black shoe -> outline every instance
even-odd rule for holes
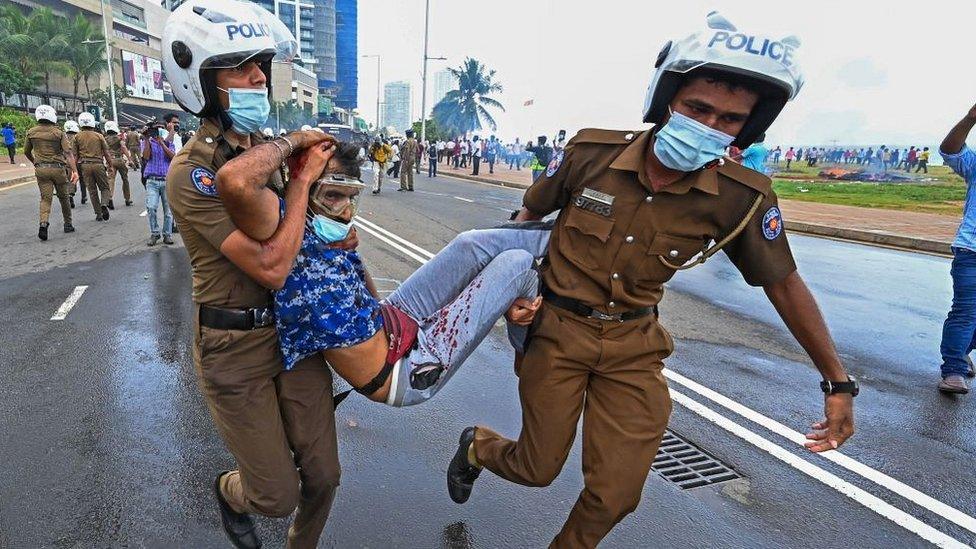
[[[132,206],[133,202],[132,200],[126,200],[125,202],[125,206],[130,207],[128,206]]]
[[[76,207],[73,196],[69,196],[69,203],[71,208],[73,209]]]
[[[105,220],[101,215],[97,215],[95,219],[95,221],[100,222],[105,221]]]
[[[398,187],[397,192],[405,192],[406,190],[407,189],[399,188]]]
[[[414,189],[412,188],[407,189],[408,192],[414,192]]]
[[[370,193],[376,195],[380,193],[380,191],[379,190],[375,190]]]
[[[475,439],[475,427],[468,427],[461,433],[458,448],[449,465],[447,472],[447,485],[449,494],[452,500],[459,504],[465,503],[468,499],[472,490],[474,482],[481,473],[481,469],[470,465],[468,461],[468,449]]]
[[[109,200],[108,205],[108,209],[113,210],[115,209],[113,200]]]
[[[147,242],[147,246],[151,247],[157,245],[155,244],[159,241],[160,237],[159,235],[152,234]]]
[[[87,199],[84,197],[82,197],[80,202],[82,203],[80,204],[85,204],[87,203]]]
[[[220,478],[230,471],[224,471],[217,475],[214,484],[214,491],[219,507],[221,522],[226,535],[233,545],[239,549],[261,549],[262,543],[257,534],[255,523],[250,515],[236,512],[226,503],[220,490]]]
[[[43,241],[46,241],[48,238],[48,223],[44,223],[40,224],[38,232],[38,238]]]
[[[64,233],[68,233],[75,232],[75,229],[71,223],[65,223],[64,226]]]
[[[167,245],[173,245],[174,243],[173,239],[169,235],[165,235],[163,238],[163,243]]]
[[[110,217],[109,210],[106,206],[102,206],[101,209],[101,215],[103,219],[103,220],[107,221]]]

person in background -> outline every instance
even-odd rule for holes
[[[521,170],[521,159],[523,150],[519,138],[516,138],[514,143],[512,144],[508,163],[508,168],[512,170],[513,164],[518,172]]]
[[[146,199],[145,203],[150,231],[150,235],[147,246],[155,246],[162,235],[164,244],[172,244],[173,215],[166,193],[166,178],[169,171],[170,162],[175,155],[175,145],[172,140],[173,134],[167,130],[159,123],[154,123],[143,137],[142,150],[142,156],[145,167],[144,174],[147,183],[146,188]],[[163,226],[160,232],[157,210],[161,203],[163,210]]]
[[[173,146],[176,153],[183,147],[183,141],[181,133],[181,126],[179,116],[175,113],[170,113],[164,116],[165,128],[169,135],[169,139]]]
[[[538,145],[529,147],[525,148],[535,156],[531,166],[532,172],[532,177],[534,182],[544,172],[551,161],[553,151],[552,147],[547,146],[547,136],[538,136]]]
[[[78,172],[78,181],[72,185],[69,200],[71,208],[74,209],[75,207],[74,197],[76,190],[80,188],[81,194],[81,204],[87,203],[87,189],[85,184],[81,177],[80,169]],[[79,133],[80,129],[76,121],[71,120],[67,120],[64,125],[64,131],[68,138],[70,150],[74,151],[74,138]]]
[[[24,154],[33,165],[37,183],[40,193],[38,238],[45,242],[48,238],[49,219],[53,195],[57,195],[61,207],[64,223],[63,228],[65,233],[74,232],[71,209],[68,196],[71,184],[77,182],[76,158],[66,135],[56,124],[57,116],[55,109],[49,105],[39,105],[35,110],[35,118],[38,123],[27,131],[24,149]],[[66,170],[70,170],[70,178]]]
[[[106,121],[105,126],[105,139],[111,151],[113,162],[108,168],[108,174],[110,193],[110,197],[108,206],[110,210],[114,210],[114,195],[116,174],[121,175],[123,186],[123,195],[126,206],[132,206],[131,193],[128,172],[132,156],[120,134],[118,124],[113,121]]]
[[[87,112],[81,112],[78,117],[78,124],[81,130],[73,142],[73,153],[79,165],[79,169],[88,188],[89,199],[96,215],[95,221],[107,221],[110,217],[108,205],[111,199],[109,182],[107,177],[106,166],[111,166],[113,161],[110,149],[104,137],[96,131],[96,122],[94,116]]]
[[[414,167],[417,174],[420,174],[426,148],[430,146],[430,142],[428,141],[420,142],[418,139],[418,145],[415,157],[414,163]]]
[[[486,145],[485,158],[489,166],[489,173],[494,174],[494,167],[499,151],[500,144],[493,134]]]
[[[443,144],[440,140],[435,143],[427,147],[426,152],[428,163],[428,177],[433,178],[437,176],[437,170],[438,158],[443,149]]]
[[[924,173],[928,174],[927,166],[930,156],[929,147],[924,147],[922,151],[918,156],[918,163],[914,173],[924,170]]]
[[[764,144],[765,134],[761,134],[752,145],[743,150],[741,163],[746,167],[751,169],[759,173],[765,174],[766,170],[766,159],[769,153],[768,149]]]
[[[482,157],[482,142],[478,136],[474,136],[470,146],[472,161],[472,171],[471,175],[475,176],[479,176],[479,170]]]
[[[369,157],[374,163],[373,169],[374,175],[374,186],[372,194],[380,194],[383,179],[386,169],[386,165],[392,156],[393,152],[391,147],[381,140],[378,136],[374,141],[369,150]]]
[[[2,125],[2,130],[0,130],[10,159],[10,164],[15,164],[16,140],[15,131],[11,123],[7,122]]]
[[[401,148],[398,140],[395,138],[390,146],[392,150],[391,165],[387,171],[387,175],[395,179],[399,179],[401,163],[402,159],[400,153]]]
[[[407,191],[412,192],[414,189],[414,164],[417,158],[418,143],[414,136],[413,130],[406,130],[406,139],[400,148],[399,153],[399,165],[395,166],[400,182],[400,186],[398,191]]]
[[[940,350],[942,358],[941,377],[937,387],[940,392],[948,394],[965,394],[970,391],[966,379],[976,376],[969,355],[976,346],[976,283],[976,206],[973,191],[976,180],[976,153],[966,145],[966,140],[976,123],[976,104],[967,113],[949,132],[940,146],[940,153],[947,166],[964,179],[967,185],[967,194],[962,219],[951,248],[953,256],[950,272],[953,289],[952,305],[944,322]],[[928,162],[928,147],[922,150],[919,159],[919,170]]]
[[[772,152],[773,158],[773,162],[778,165],[779,162],[782,154],[782,150],[780,146],[777,146]]]

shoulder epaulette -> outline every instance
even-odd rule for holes
[[[758,172],[733,161],[726,160],[723,165],[717,168],[719,173],[739,183],[749,187],[767,196],[772,192],[772,180],[764,174]]]
[[[625,145],[630,143],[638,137],[642,132],[640,131],[613,130],[590,128],[580,130],[570,141],[577,144],[584,143],[608,144],[617,145]]]

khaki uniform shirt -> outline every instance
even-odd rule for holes
[[[418,143],[414,138],[409,138],[402,145],[400,152],[401,161],[406,164],[416,164],[416,159]]]
[[[767,285],[781,280],[796,269],[782,225],[782,218],[768,177],[733,162],[693,172],[655,193],[643,167],[652,143],[651,131],[635,132],[588,129],[577,134],[562,151],[557,152],[545,172],[524,195],[523,204],[529,211],[544,215],[560,209],[542,272],[544,283],[557,294],[576,299],[609,315],[658,304],[663,294],[663,284],[677,272],[661,263],[659,255],[679,266],[703,250],[713,240],[718,242],[731,233],[746,215],[760,194],[763,198],[759,208],[740,235],[722,248],[750,285]]]
[[[74,152],[77,160],[102,160],[110,150],[105,138],[100,134],[90,129],[82,129],[75,138],[74,143]]]
[[[217,194],[214,175],[222,165],[242,152],[241,147],[235,150],[215,124],[207,119],[196,134],[172,159],[167,177],[167,195],[192,265],[193,301],[217,307],[237,309],[270,306],[271,292],[253,280],[220,252],[221,243],[237,229]],[[281,189],[283,183],[277,171],[268,185]],[[262,136],[253,133],[251,137],[253,145],[263,143]]]
[[[54,124],[40,124],[30,128],[27,132],[24,150],[25,154],[33,156],[35,163],[54,163],[67,164],[66,152],[71,151],[71,145],[65,133]]]
[[[114,159],[124,158],[124,154],[122,148],[122,140],[118,134],[114,135],[110,134],[105,136],[106,143],[107,143]]]
[[[127,147],[134,155],[133,151],[138,152],[140,148],[141,142],[141,137],[139,133],[133,130],[131,130],[126,132],[125,137],[125,142]]]

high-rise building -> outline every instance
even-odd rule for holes
[[[434,74],[434,92],[432,97],[431,108],[443,99],[449,91],[457,88],[458,81],[448,69],[442,69]]]
[[[357,107],[358,87],[358,0],[335,0],[336,54],[336,94],[335,105],[342,108],[351,110]]]
[[[392,127],[401,132],[411,127],[411,87],[409,82],[405,81],[398,81],[385,84],[384,89],[384,102],[383,109],[382,126],[387,127]]]

